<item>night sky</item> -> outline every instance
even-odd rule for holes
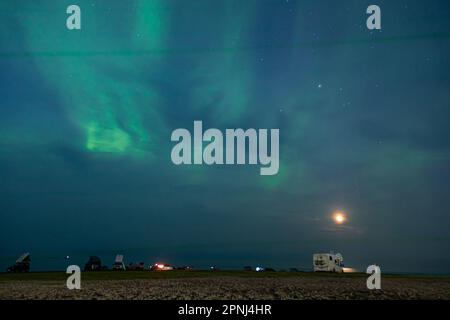
[[[143,261],[148,265],[157,261],[199,267],[241,268],[246,265],[280,268],[312,268],[312,253],[333,251],[342,253],[346,264],[364,271],[369,264],[378,263],[382,271],[437,273],[450,273],[450,1],[417,1],[209,0],[73,1],[7,1],[0,2],[0,270],[4,270],[23,252],[31,252],[33,270],[60,269],[66,266],[65,255],[71,255],[70,263],[84,265],[90,255],[98,255],[110,266],[116,253],[125,254],[125,263]],[[280,169],[277,175],[261,176],[257,165],[175,166],[171,160],[171,132],[179,127],[193,130],[193,120],[202,120],[204,128],[280,128]],[[382,7],[382,29],[371,31],[366,28],[366,9],[372,3]],[[72,3],[81,6],[82,30],[66,29],[66,7]],[[337,226],[330,217],[336,209],[348,213],[348,222]]]

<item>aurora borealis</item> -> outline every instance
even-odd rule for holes
[[[311,267],[312,252],[334,250],[342,253],[348,266],[362,268],[374,262],[391,271],[448,273],[450,262],[445,255],[450,249],[450,4],[446,1],[375,1],[382,9],[382,31],[369,31],[365,26],[369,1],[236,0],[198,1],[167,0],[21,1],[1,2],[0,8],[0,269],[25,250],[31,252],[36,270],[65,265],[62,257],[69,255],[80,265],[93,253],[109,262],[117,252],[123,253],[128,261],[161,261],[202,267],[212,265],[234,268],[259,264],[275,267]],[[260,176],[253,166],[176,166],[170,161],[171,133],[175,128],[190,128],[196,119],[213,128],[280,128],[280,169],[276,176]],[[69,4],[78,4],[82,11],[82,29],[69,31],[65,28],[66,9]],[[336,226],[330,217],[335,210],[343,210],[348,214],[346,224]]]

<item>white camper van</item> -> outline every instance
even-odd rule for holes
[[[313,262],[314,272],[318,272],[322,271],[327,272],[344,272],[344,267],[343,258],[340,253],[335,254],[333,253],[318,253],[313,255]]]

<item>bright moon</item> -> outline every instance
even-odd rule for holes
[[[344,213],[340,212],[337,212],[333,214],[333,219],[335,223],[339,224],[343,224],[346,220],[346,215]]]

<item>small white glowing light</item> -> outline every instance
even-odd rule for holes
[[[339,224],[343,224],[347,219],[345,213],[341,212],[337,212],[333,214],[333,219],[335,223]]]

